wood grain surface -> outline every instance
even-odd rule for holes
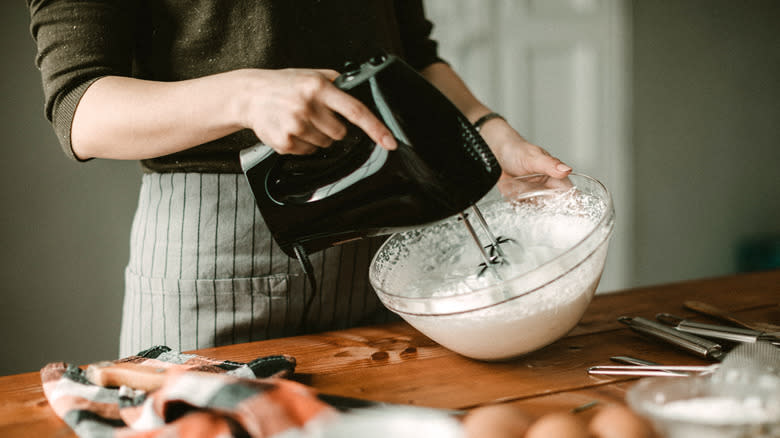
[[[406,324],[398,323],[198,350],[199,355],[245,362],[261,356],[284,353],[295,356],[298,363],[295,378],[325,393],[382,401],[434,407],[465,409],[496,403],[513,403],[535,416],[558,410],[567,410],[593,403],[623,403],[626,390],[635,382],[636,378],[589,376],[586,368],[599,364],[608,364],[610,356],[627,355],[667,364],[706,364],[703,360],[687,352],[639,335],[618,322],[617,318],[622,315],[652,318],[659,312],[669,312],[698,321],[717,322],[682,306],[685,300],[698,300],[716,305],[743,319],[778,324],[780,320],[780,271],[746,274],[645,287],[600,295],[594,299],[578,326],[562,339],[540,350],[511,361],[491,363],[464,358],[438,345]],[[37,371],[16,375],[0,377],[0,437],[74,437],[72,431],[56,417],[45,399]],[[581,414],[587,417],[590,413],[586,410]]]

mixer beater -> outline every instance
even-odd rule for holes
[[[479,268],[478,277],[482,277],[489,269],[497,278],[502,279],[496,268],[497,266],[509,264],[509,260],[501,247],[502,244],[514,242],[513,239],[502,236],[496,237],[490,229],[481,211],[476,205],[472,205],[471,209],[479,224],[482,230],[487,237],[490,243],[485,246],[482,242],[468,217],[468,213],[464,212],[459,213],[459,217],[468,230],[469,234],[478,248],[483,262],[479,264]]]

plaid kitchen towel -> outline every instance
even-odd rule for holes
[[[287,356],[275,356],[263,357],[246,364],[212,359],[173,351],[160,345],[114,363],[131,363],[166,369],[164,382],[160,388],[149,392],[136,391],[126,387],[108,388],[97,386],[88,380],[85,371],[74,365],[63,363],[51,363],[42,369],[41,374],[45,395],[55,412],[81,437],[229,437],[234,436],[269,437],[281,434],[288,436],[303,435],[306,429],[316,428],[338,415],[335,410],[318,399],[312,389],[303,385],[280,377],[294,370],[294,358]]]

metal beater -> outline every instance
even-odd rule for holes
[[[470,207],[481,228],[491,243],[484,245],[470,221],[466,212],[461,212],[459,216],[479,250],[483,262],[479,264],[478,278],[486,273],[489,269],[497,278],[502,279],[496,267],[500,265],[504,265],[510,262],[500,245],[514,241],[513,239],[502,236],[496,237],[490,229],[481,211],[476,204]]]

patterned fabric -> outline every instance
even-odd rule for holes
[[[307,428],[321,428],[338,416],[337,411],[318,399],[312,389],[281,377],[294,371],[295,359],[287,356],[272,356],[260,358],[247,364],[217,360],[175,352],[166,347],[156,347],[114,363],[132,363],[167,369],[165,381],[159,389],[147,393],[127,388],[106,388],[94,385],[87,378],[84,370],[66,363],[51,363],[42,369],[41,374],[44,392],[54,411],[81,437],[249,437],[296,436]]]

